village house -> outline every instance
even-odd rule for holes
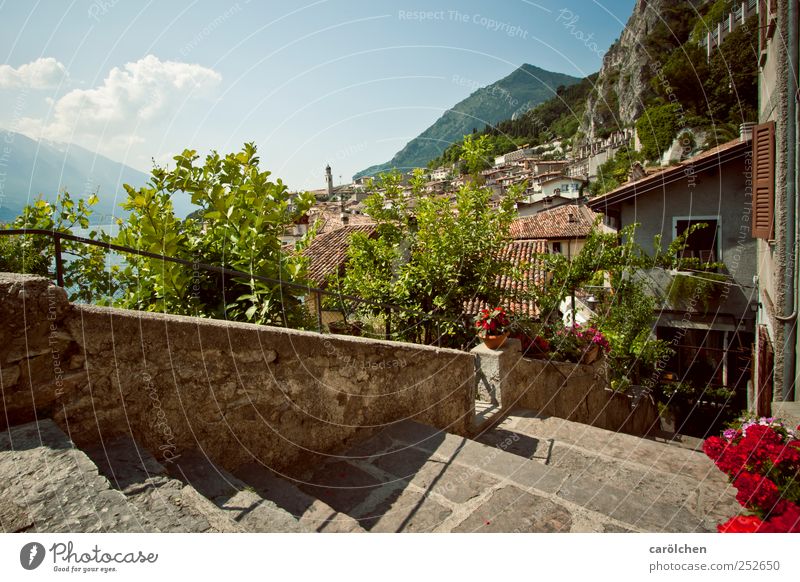
[[[672,274],[657,269],[648,274],[648,286],[663,302],[655,329],[656,336],[671,343],[677,354],[663,365],[662,372],[699,386],[724,387],[736,390],[737,398],[735,404],[742,408],[750,375],[750,358],[757,301],[753,279],[756,272],[755,243],[750,235],[750,188],[748,180],[751,158],[751,139],[746,127],[740,138],[721,145],[676,165],[629,182],[606,194],[589,200],[588,208],[605,214],[608,220],[621,227],[636,224],[635,241],[647,251],[655,252],[653,237],[660,236],[662,249],[694,224],[706,224],[689,236],[683,256],[696,259],[695,264]],[[713,263],[723,266],[703,268],[699,264],[707,265]]]
[[[598,223],[598,228],[610,230],[600,222],[601,216],[585,206],[572,203],[541,211],[534,215],[525,217],[521,217],[513,221],[510,228],[510,237],[515,240],[541,240],[545,242],[548,253],[561,254],[569,258],[576,256],[582,249],[595,224]]]

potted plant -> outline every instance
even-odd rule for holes
[[[475,324],[478,336],[483,340],[485,345],[490,349],[497,349],[504,344],[508,336],[508,328],[510,324],[508,316],[503,308],[498,306],[493,309],[482,309],[476,319]]]
[[[610,345],[603,333],[593,327],[584,329],[580,325],[576,324],[564,328],[556,332],[553,343],[555,357],[560,360],[584,364],[592,364],[602,355],[610,351]]]
[[[509,337],[520,340],[522,355],[531,358],[547,358],[550,348],[550,344],[544,336],[546,332],[546,328],[544,325],[525,318],[521,318],[514,321],[509,330]]]
[[[576,325],[573,329],[573,332],[583,345],[583,350],[581,358],[581,363],[586,364],[591,364],[595,361],[602,355],[610,351],[610,345],[603,333],[594,327],[583,329]]]

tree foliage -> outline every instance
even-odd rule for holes
[[[128,196],[122,207],[130,213],[126,221],[118,220],[119,232],[114,236],[93,231],[87,236],[142,251],[189,261],[192,266],[126,253],[119,262],[109,262],[102,248],[64,240],[65,282],[73,299],[112,304],[127,308],[300,327],[307,325],[307,314],[302,302],[303,290],[291,288],[281,283],[305,283],[306,260],[298,251],[313,234],[313,229],[294,249],[282,247],[281,236],[310,208],[314,197],[306,193],[292,196],[281,180],[271,181],[269,172],[260,170],[255,145],[246,143],[241,151],[222,156],[213,151],[201,164],[197,153],[190,149],[175,157],[175,169],[153,168],[150,184],[137,190],[125,184]],[[70,233],[74,227],[87,228],[96,197],[75,202],[64,192],[55,206],[39,199],[9,226],[13,228],[35,228]],[[0,261],[1,268],[53,276],[53,243],[45,237],[0,237],[3,252]],[[199,210],[183,220],[175,215],[172,198],[178,192],[188,193]],[[200,268],[201,263],[274,279],[277,283],[262,282],[251,276],[231,276]]]
[[[652,372],[659,360],[670,353],[666,343],[654,338],[655,309],[664,298],[660,296],[658,290],[648,284],[648,271],[655,269],[697,268],[701,266],[698,259],[680,258],[688,237],[706,224],[694,224],[664,249],[660,235],[653,240],[654,253],[649,253],[635,241],[636,224],[626,226],[618,233],[600,231],[598,222],[592,230],[580,252],[570,260],[562,255],[545,255],[541,258],[548,282],[542,287],[535,287],[528,292],[539,308],[543,325],[547,327],[561,328],[559,305],[575,291],[593,283],[599,278],[607,278],[613,293],[599,307],[593,325],[605,334],[611,344],[609,367],[611,377],[617,386],[626,386]]]
[[[115,289],[110,275],[114,272],[114,267],[107,265],[105,249],[64,239],[62,243],[62,259],[64,282],[72,301],[96,301],[99,297],[112,295]],[[20,215],[11,223],[5,226],[6,229],[34,229],[73,234],[76,228],[88,229],[93,206],[98,202],[97,195],[92,195],[87,199],[73,200],[68,191],[60,192],[54,204],[40,198],[25,207]],[[37,235],[7,235],[0,237],[0,271],[26,273],[55,278],[55,249],[52,237]],[[88,238],[98,238],[98,232],[93,230],[88,233]]]
[[[253,274],[284,282],[304,282],[306,261],[301,254],[282,248],[281,235],[310,208],[314,198],[307,193],[292,197],[281,180],[269,181],[270,172],[260,170],[255,144],[248,143],[238,152],[222,156],[213,151],[200,165],[196,151],[186,150],[175,158],[175,169],[153,168],[151,184],[137,190],[126,185],[128,197],[122,207],[131,212],[113,242],[150,252]],[[301,324],[304,316],[298,291],[276,283],[267,283],[251,277],[231,277],[201,269],[134,255],[128,258],[119,276],[123,293],[118,303],[128,308],[241,320],[276,325]],[[178,192],[186,192],[200,210],[183,221],[175,215],[171,198]]]
[[[632,165],[636,162],[640,162],[644,161],[644,155],[626,146],[619,149],[614,157],[599,166],[597,174],[597,180],[591,183],[590,190],[592,195],[598,195],[611,191],[626,182],[630,173]]]
[[[670,146],[677,135],[679,127],[677,118],[678,112],[677,105],[671,104],[659,105],[646,109],[644,113],[637,121],[636,125],[637,135],[641,144],[641,152],[646,160],[658,160]]]
[[[421,182],[412,185],[412,195],[406,197],[400,184],[400,176],[396,173],[383,175],[371,185],[372,193],[365,201],[366,211],[377,222],[377,237],[352,234],[345,275],[335,283],[344,292],[367,299],[402,306],[402,313],[392,316],[397,339],[432,343],[441,334],[450,345],[458,345],[467,337],[472,340],[471,325],[464,320],[464,304],[475,297],[492,304],[498,301],[497,276],[512,273],[511,264],[499,257],[508,240],[508,230],[515,213],[514,205],[520,196],[518,188],[509,192],[495,209],[490,203],[491,191],[470,181],[456,193],[454,204],[449,198],[425,195]],[[375,314],[383,312],[375,307]]]

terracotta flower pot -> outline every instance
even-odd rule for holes
[[[490,349],[497,349],[503,345],[510,334],[506,333],[499,335],[487,335],[482,338],[485,345]]]
[[[600,354],[600,346],[598,345],[594,344],[584,352],[581,359],[581,364],[591,364],[595,362],[598,358]]]

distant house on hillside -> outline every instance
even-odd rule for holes
[[[567,204],[575,204],[575,199],[566,197],[559,194],[551,197],[545,197],[535,202],[521,201],[517,203],[517,213],[520,218],[532,216],[537,214],[543,211],[552,209]]]
[[[544,199],[560,196],[577,200],[581,194],[581,189],[585,183],[582,179],[562,175],[560,172],[554,172],[533,178],[531,186],[528,191],[528,202],[538,202]]]
[[[344,217],[342,211],[343,205],[339,202],[324,202],[314,205],[307,213],[309,226],[317,225],[317,235],[327,233],[345,226],[350,226],[370,224],[374,221],[371,218],[358,212],[359,205],[351,201],[344,204]]]
[[[715,262],[723,263],[724,267],[714,272],[650,273],[652,289],[666,301],[657,318],[657,337],[674,343],[678,351],[663,370],[700,386],[723,386],[736,389],[743,400],[750,373],[750,365],[757,297],[754,288],[756,265],[755,243],[750,234],[750,204],[752,191],[747,179],[751,161],[751,142],[746,134],[741,138],[721,145],[674,166],[625,184],[606,194],[589,200],[588,205],[592,210],[604,213],[609,221],[622,227],[635,223],[639,224],[635,234],[636,242],[646,249],[653,249],[654,235],[661,235],[664,248],[693,224],[702,223],[708,225],[689,237],[684,256],[698,258],[702,263]],[[719,276],[724,275],[724,281],[713,283]]]

